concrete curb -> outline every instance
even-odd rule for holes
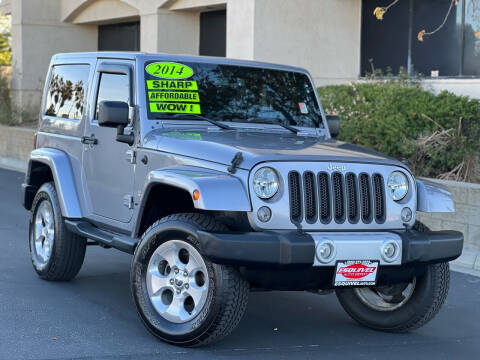
[[[469,245],[465,245],[461,256],[453,262],[456,265],[460,268],[465,270],[461,272],[475,273],[480,274],[480,249],[470,247]]]
[[[0,167],[9,170],[25,173],[27,170],[28,165],[26,161],[10,158],[0,157]]]

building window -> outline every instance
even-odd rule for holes
[[[361,68],[362,76],[372,72],[372,66],[385,72],[391,67],[393,73],[398,73],[400,66],[412,74],[420,73],[427,77],[438,71],[438,76],[449,77],[471,77],[480,75],[480,38],[474,36],[475,31],[480,28],[480,0],[460,0],[458,6],[454,7],[444,27],[436,35],[427,37],[424,42],[417,41],[417,33],[423,29],[435,29],[443,19],[451,3],[451,0],[404,0],[397,3],[388,13],[383,21],[378,21],[373,14],[375,7],[388,5],[391,0],[363,0],[362,7],[362,21]]]
[[[210,56],[226,57],[226,10],[221,10],[219,11],[204,12],[200,14],[200,44],[199,55]]]
[[[474,35],[480,28],[480,0],[465,0],[464,31],[463,64],[463,73],[466,75],[471,75],[480,76],[480,37]]]
[[[118,24],[100,25],[98,28],[98,51],[140,51],[140,22],[136,22],[122,23]]]
[[[88,81],[90,69],[90,65],[57,65],[52,68],[49,85],[46,96],[45,107],[45,115],[68,119],[79,120],[83,119],[85,97],[88,86]]]

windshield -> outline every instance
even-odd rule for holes
[[[177,114],[193,114],[202,116],[216,121],[281,123],[285,125],[312,127],[322,126],[321,112],[316,99],[315,91],[308,77],[302,73],[250,67],[203,63],[184,62],[180,63],[151,61],[146,63],[145,72],[148,115],[149,119],[168,118],[174,117],[180,119]]]

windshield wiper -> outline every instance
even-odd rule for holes
[[[289,125],[284,124],[281,122],[277,122],[267,121],[270,119],[264,118],[248,118],[247,121],[248,122],[252,123],[265,124],[279,125],[285,129],[297,134],[299,133],[299,130]]]
[[[181,118],[186,119],[190,118],[207,121],[208,122],[220,128],[227,130],[233,130],[235,129],[227,125],[221,123],[215,120],[196,114],[184,114],[176,113],[178,114],[173,114],[165,116],[157,116],[156,119],[174,118],[175,119]]]

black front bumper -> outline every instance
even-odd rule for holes
[[[198,235],[202,246],[202,253],[216,263],[240,266],[292,266],[313,265],[315,254],[315,246],[313,238],[309,234],[292,231],[272,231],[241,233],[209,233],[200,231]],[[463,247],[463,234],[456,231],[419,232],[412,230],[408,231],[392,231],[402,237],[402,265],[429,264],[451,261],[457,258],[461,255]]]

